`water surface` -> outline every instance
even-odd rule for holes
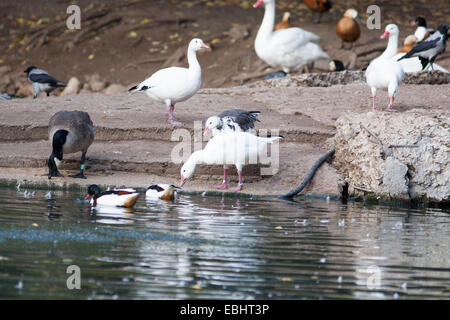
[[[51,191],[51,199],[45,199],[46,190],[0,189],[0,298],[5,299],[418,299],[450,299],[450,214],[440,209],[411,209],[352,202],[344,204],[337,201],[305,200],[290,202],[274,199],[230,198],[181,195],[175,203],[145,201],[142,195],[134,209],[110,208],[91,208],[81,200],[85,194],[68,191]],[[81,289],[68,290],[66,281],[70,275],[66,272],[69,265],[78,265],[81,271]]]

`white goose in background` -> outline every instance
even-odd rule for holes
[[[180,186],[183,186],[187,179],[193,176],[197,164],[204,164],[211,165],[215,164],[224,166],[224,175],[223,184],[214,187],[217,189],[227,189],[227,175],[228,165],[236,165],[238,176],[238,186],[229,190],[236,191],[241,191],[243,186],[242,177],[242,170],[244,165],[249,164],[254,164],[261,163],[262,158],[267,158],[266,150],[268,145],[282,138],[281,136],[269,137],[261,137],[245,132],[224,132],[212,138],[207,144],[204,149],[194,152],[184,164],[181,169],[181,175]]]
[[[187,57],[189,68],[175,67],[171,67],[159,70],[138,85],[127,90],[131,93],[139,91],[143,91],[151,98],[159,102],[165,103],[168,108],[169,116],[168,122],[174,125],[181,125],[184,123],[173,120],[173,114],[175,103],[187,100],[197,92],[201,86],[201,67],[198,61],[196,52],[202,49],[210,49],[201,39],[195,38],[190,41],[187,52]]]
[[[148,199],[155,200],[160,199],[165,200],[169,200],[173,201],[176,197],[176,193],[177,195],[176,189],[180,189],[179,188],[173,185],[163,184],[154,184],[156,185],[152,185],[147,189],[146,194],[146,198]]]
[[[109,190],[102,192],[99,186],[95,184],[93,184],[88,187],[88,194],[84,197],[85,201],[91,197],[90,204],[94,206],[100,205],[109,206],[127,207],[130,208],[134,206],[137,201],[139,194],[135,190],[130,188],[124,189],[119,189]]]
[[[398,92],[398,86],[403,78],[404,73],[401,63],[391,58],[396,54],[398,43],[398,38],[399,28],[394,24],[390,24],[386,26],[385,31],[381,37],[383,39],[389,36],[388,45],[384,52],[370,63],[365,73],[367,84],[370,86],[372,94],[372,110],[375,111],[375,98],[377,89],[388,89],[389,101],[388,107],[385,109],[388,111],[397,111],[391,108],[395,97]]]
[[[320,38],[314,34],[297,27],[277,30],[273,32],[275,20],[275,0],[259,0],[252,6],[256,8],[265,3],[265,12],[262,23],[258,31],[255,41],[255,50],[259,58],[268,64],[273,67],[281,67],[284,72],[288,73],[293,70],[296,70],[319,59],[329,59],[329,57],[320,47],[317,43]]]

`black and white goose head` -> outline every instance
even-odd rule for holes
[[[67,136],[69,132],[66,130],[59,130],[54,133],[52,143],[52,152],[48,160],[48,165],[49,171],[48,178],[62,176],[59,172],[58,169],[63,159],[63,147],[67,140]]]

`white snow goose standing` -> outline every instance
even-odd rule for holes
[[[176,189],[180,188],[173,185],[163,184],[155,184],[148,187],[148,188],[146,192],[146,198],[149,199],[155,200],[156,199],[168,200],[172,201],[175,199],[176,195]]]
[[[370,86],[372,94],[372,110],[375,111],[375,98],[377,89],[388,89],[389,99],[389,103],[386,111],[397,111],[391,108],[398,90],[399,84],[402,80],[404,72],[401,64],[393,59],[393,57],[396,53],[398,44],[398,38],[399,28],[394,24],[390,24],[386,26],[385,31],[381,37],[383,39],[389,36],[389,39],[387,47],[383,54],[371,61],[365,73],[367,84]]]
[[[232,110],[227,110],[219,114],[220,115],[213,116],[207,119],[203,135],[206,135],[208,131],[212,131],[213,137],[222,132],[228,132],[232,131],[239,132],[250,132],[254,127],[255,121],[259,121],[257,118],[260,113],[259,111],[249,111],[238,109],[230,109]]]
[[[273,67],[281,67],[285,73],[298,69],[319,59],[329,59],[329,57],[320,47],[317,43],[320,38],[314,34],[297,27],[277,30],[273,31],[274,27],[275,13],[275,0],[259,0],[252,6],[256,8],[264,3],[265,5],[265,12],[263,20],[256,37],[255,42],[255,50],[259,58],[268,64]]]
[[[95,184],[93,184],[88,187],[88,193],[84,199],[86,200],[91,198],[90,204],[94,206],[101,205],[109,206],[128,207],[133,207],[137,201],[139,194],[133,189],[119,189],[109,190],[102,192],[99,186]]]
[[[162,69],[156,72],[146,80],[128,90],[131,93],[139,91],[143,91],[151,98],[159,102],[165,103],[168,108],[169,116],[168,122],[174,125],[182,125],[183,123],[174,120],[173,115],[174,107],[177,102],[185,101],[194,95],[199,89],[201,85],[201,67],[197,59],[196,51],[209,48],[201,39],[195,38],[190,41],[187,52],[187,57],[189,68],[173,67]]]
[[[217,189],[227,189],[227,171],[229,165],[236,165],[238,176],[238,186],[229,190],[236,191],[241,191],[243,186],[242,177],[242,170],[244,165],[249,164],[255,164],[259,161],[266,151],[268,145],[282,138],[281,136],[269,137],[261,137],[245,132],[225,132],[212,138],[207,144],[204,149],[194,152],[184,164],[181,169],[181,177],[180,184],[181,188],[185,184],[186,180],[193,176],[197,164],[220,165],[224,165],[224,175],[223,184],[214,187]]]

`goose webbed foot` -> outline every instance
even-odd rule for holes
[[[50,179],[53,177],[64,177],[64,175],[62,175],[59,171],[55,171],[57,172],[44,174],[41,176],[47,176],[49,180]]]
[[[233,188],[230,188],[230,191],[235,191],[233,192],[241,191],[243,189],[243,185],[241,184],[237,184],[239,185]]]
[[[398,110],[392,109],[391,106],[388,106],[386,109],[386,111],[391,112],[398,112]]]
[[[220,185],[214,186],[215,189],[226,189],[228,188],[228,184],[225,182]]]
[[[179,126],[183,126],[185,124],[182,122],[180,122],[173,119],[169,119],[168,122],[173,125]]]
[[[86,179],[88,178],[84,175],[83,171],[82,171],[77,174],[73,175],[69,175],[69,177],[73,178]]]

